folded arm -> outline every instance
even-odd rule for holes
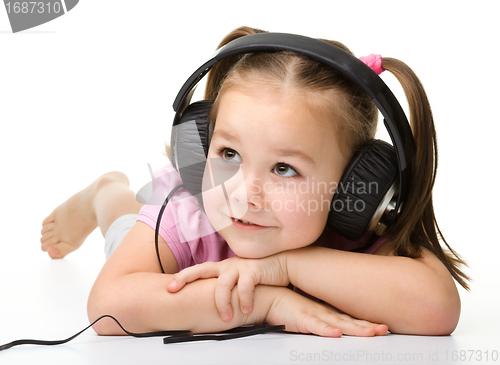
[[[460,313],[460,302],[459,295],[452,277],[442,263],[430,251],[423,249],[423,258],[417,259],[396,256],[374,255],[342,251],[320,247],[311,246],[285,252],[288,278],[291,283],[314,297],[319,298],[352,316],[373,322],[387,324],[391,332],[396,333],[430,335],[446,335],[451,333],[456,327]]]
[[[179,292],[171,293],[166,289],[178,269],[176,261],[168,246],[162,243],[160,253],[166,274],[161,273],[154,246],[153,229],[140,222],[134,225],[122,242],[108,259],[95,282],[88,299],[88,315],[91,322],[105,314],[113,315],[129,332],[148,332],[162,330],[189,330],[195,333],[216,332],[247,324],[261,323],[265,320],[268,324],[284,324],[288,331],[311,333],[323,336],[337,337],[344,333],[353,335],[364,336],[383,335],[387,330],[386,326],[378,327],[374,324],[341,314],[329,307],[306,298],[284,287],[258,285],[254,291],[255,304],[251,313],[245,314],[236,309],[230,319],[224,320],[220,317],[215,298],[216,278],[197,280],[187,285]],[[104,318],[92,327],[100,335],[123,335],[124,333],[116,323],[109,318]],[[234,286],[229,295],[231,305],[235,308],[239,308],[238,288]]]
[[[161,330],[190,330],[196,333],[219,331],[246,324],[263,322],[273,299],[268,287],[257,288],[255,294],[259,301],[260,305],[255,312],[248,315],[237,313],[229,322],[221,320],[214,301],[215,279],[200,280],[185,288],[183,293],[174,294],[167,292],[167,286],[178,269],[176,260],[168,246],[161,239],[160,250],[161,258],[166,274],[161,273],[156,254],[154,242],[154,230],[142,222],[137,222],[105,263],[90,293],[88,301],[88,319],[92,321],[104,314],[112,314],[129,332],[147,332]],[[104,318],[92,327],[99,335],[121,335],[125,334],[111,318]],[[238,303],[236,291],[233,300]]]
[[[171,276],[159,273],[140,272],[125,275],[115,278],[112,287],[89,300],[89,317],[91,321],[104,314],[112,314],[129,332],[147,332],[165,330],[189,330],[195,333],[216,332],[247,324],[264,322],[267,311],[273,301],[272,295],[269,291],[272,287],[260,286],[256,288],[255,293],[258,304],[255,311],[248,315],[238,311],[228,323],[221,319],[215,305],[214,294],[216,279],[199,280],[187,286],[181,293],[175,294],[169,293],[166,288]],[[125,334],[113,320],[105,318],[93,326],[94,330],[100,335],[121,335]],[[231,301],[238,303],[237,291]],[[104,294],[106,298],[99,297]]]

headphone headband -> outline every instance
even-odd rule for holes
[[[259,33],[241,37],[234,40],[217,50],[213,56],[193,73],[181,88],[174,102],[173,106],[175,113],[173,127],[177,124],[184,111],[190,103],[195,87],[198,83],[216,63],[226,58],[249,53],[289,51],[304,55],[333,69],[362,88],[369,95],[384,117],[384,124],[389,133],[397,155],[399,170],[399,190],[394,215],[398,212],[401,202],[406,198],[410,184],[411,172],[411,161],[415,153],[415,146],[411,129],[405,114],[396,98],[381,78],[370,68],[357,58],[345,51],[327,42],[303,36],[284,33]]]

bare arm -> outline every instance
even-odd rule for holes
[[[355,319],[345,314],[341,314],[329,307],[313,301],[283,287],[260,285],[255,288],[255,302],[254,309],[249,315],[236,310],[230,319],[222,320],[216,305],[215,295],[217,278],[197,280],[175,293],[167,292],[167,286],[178,269],[176,260],[168,246],[163,242],[160,246],[160,253],[166,274],[161,273],[154,247],[154,230],[138,221],[109,258],[99,274],[89,296],[88,305],[89,320],[93,321],[101,315],[109,314],[116,318],[129,332],[147,332],[161,330],[190,330],[195,333],[220,331],[246,324],[262,323],[265,319],[269,324],[284,324],[288,330],[338,338],[342,333],[360,336],[384,335],[387,327]],[[108,318],[105,318],[92,327],[99,335],[123,335],[124,333],[115,322]],[[229,291],[229,302],[235,309],[239,307],[238,286]]]
[[[114,299],[100,301],[100,305],[92,305],[89,311],[89,320],[94,320],[102,314],[111,314],[130,332],[146,332],[164,330],[189,330],[194,333],[215,332],[225,330],[246,324],[260,323],[264,321],[266,314],[274,299],[269,291],[275,288],[260,285],[255,291],[257,303],[254,313],[245,315],[237,311],[231,320],[227,322],[222,320],[215,305],[214,294],[216,279],[200,280],[190,284],[181,292],[174,294],[168,293],[165,288],[171,275],[144,272],[129,274],[116,278],[110,291],[105,295]],[[122,335],[126,334],[110,319],[106,318],[94,325],[94,330],[101,335]],[[235,289],[232,296],[232,303],[238,303],[237,292]]]
[[[291,283],[308,293],[327,302],[352,316],[374,322],[387,324],[391,332],[411,334],[436,335],[450,334],[456,327],[460,313],[460,299],[453,279],[442,263],[425,248],[421,259],[414,259],[389,255],[372,255],[335,250],[321,247],[311,246],[285,252],[288,276]]]
[[[162,261],[166,274],[161,273],[154,247],[154,231],[142,222],[137,222],[105,264],[96,280],[89,296],[88,305],[88,320],[92,321],[105,314],[113,315],[129,332],[146,332],[160,330],[190,330],[196,333],[219,331],[246,324],[263,322],[274,298],[272,292],[274,288],[263,286],[256,288],[256,298],[259,302],[254,313],[247,315],[239,312],[228,322],[221,320],[215,304],[214,294],[216,279],[199,280],[186,287],[183,291],[173,294],[168,292],[166,288],[177,268],[175,257],[164,241],[160,243]],[[108,318],[104,318],[92,327],[99,335],[123,335],[124,333],[115,322]],[[236,306],[239,301],[235,290],[233,297]]]

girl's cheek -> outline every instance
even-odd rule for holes
[[[224,219],[225,217],[218,211],[222,210],[224,211],[222,204],[225,204],[224,194],[222,189],[219,185],[218,187],[205,191],[202,194],[204,209],[207,216],[209,220],[213,227],[217,230],[221,230],[227,227],[230,223],[230,218]],[[226,208],[225,211],[229,211]]]
[[[270,202],[270,206],[275,213],[282,216],[287,216],[288,218],[299,217],[307,213],[307,198],[300,194],[286,193],[281,193],[277,194],[269,195],[267,197]]]
[[[312,194],[296,194],[294,195],[287,195],[283,200],[282,205],[287,213],[300,217],[316,217],[326,215],[328,215],[331,202],[331,198],[330,195]]]

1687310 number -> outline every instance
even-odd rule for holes
[[[60,2],[39,2],[34,1],[30,2],[6,2],[5,5],[8,13],[23,14],[29,14],[40,13],[38,14],[47,13],[53,13],[57,14],[62,11]]]
[[[491,361],[495,362],[499,360],[499,354],[497,350],[490,351],[486,350],[454,350],[450,352],[445,350],[445,355],[446,361],[452,360],[453,361],[469,361],[480,362],[484,361],[487,362]]]

